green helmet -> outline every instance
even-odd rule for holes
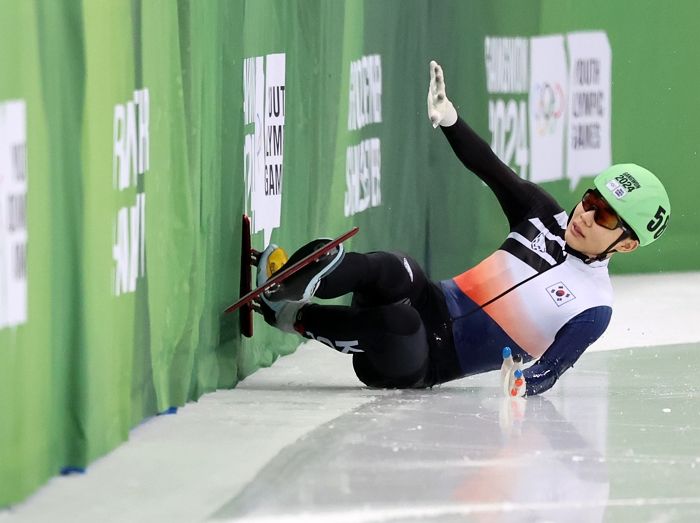
[[[641,247],[647,245],[658,239],[666,229],[670,215],[670,202],[666,191],[659,179],[652,173],[646,169],[635,164],[618,164],[610,167],[598,175],[594,181],[595,186],[608,203],[635,233],[639,239]]]

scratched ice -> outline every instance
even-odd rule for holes
[[[547,394],[521,401],[500,398],[493,374],[460,381],[431,390],[378,394],[375,399],[319,427],[279,452],[238,495],[212,515],[212,521],[340,522],[457,521],[560,521],[575,522],[660,520],[700,521],[700,404],[697,383],[697,345],[672,346],[588,354]]]

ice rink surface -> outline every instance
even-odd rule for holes
[[[209,394],[173,415],[153,418],[132,431],[130,441],[93,464],[85,474],[55,478],[25,502],[0,513],[0,522],[349,522],[580,522],[700,521],[700,364],[700,273],[612,278],[617,297],[610,330],[544,395],[515,401],[501,397],[495,372],[420,391],[386,391],[365,389],[353,374],[349,357],[312,343],[243,381],[236,389]]]

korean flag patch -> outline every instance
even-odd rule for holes
[[[551,286],[546,289],[549,295],[558,307],[575,299],[575,295],[562,283],[564,282],[559,282]]]

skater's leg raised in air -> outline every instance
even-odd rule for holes
[[[367,254],[348,253],[336,269],[323,278],[316,293],[316,297],[329,299],[352,293],[356,296],[354,302],[359,305],[374,304],[389,304],[408,299],[410,303],[415,304],[425,290],[427,279],[419,265],[409,257],[398,253],[382,252],[375,252]]]

